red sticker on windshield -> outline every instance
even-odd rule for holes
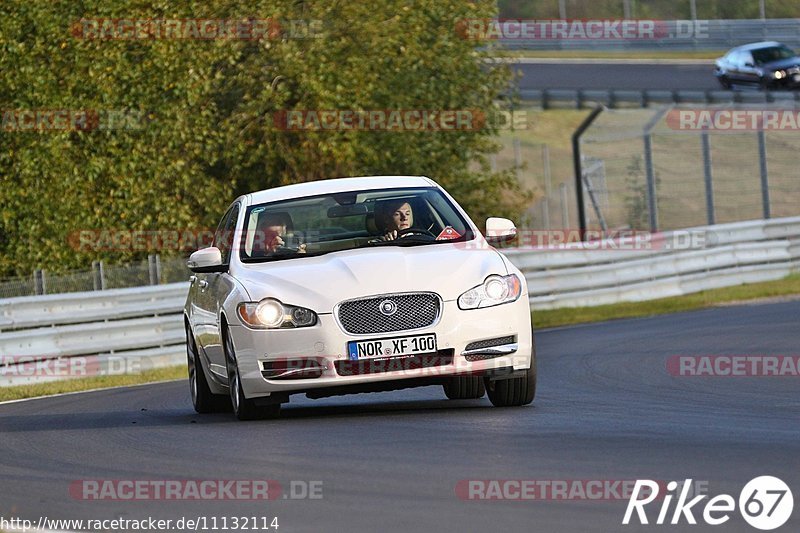
[[[457,239],[462,236],[451,226],[446,226],[442,231],[436,238],[436,240],[448,240]]]

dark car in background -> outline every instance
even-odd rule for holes
[[[796,88],[800,87],[800,59],[793,50],[778,42],[760,42],[740,46],[732,49],[724,56],[716,60],[716,66],[715,75],[722,86],[726,88],[731,88],[735,85],[749,85],[763,89]]]

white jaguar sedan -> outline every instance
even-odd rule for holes
[[[385,176],[335,179],[298,184],[247,194],[235,200],[221,220],[211,247],[192,253],[188,264],[193,273],[185,310],[189,377],[193,406],[200,414],[232,408],[239,420],[276,416],[291,394],[304,393],[310,398],[442,384],[449,399],[481,398],[486,392],[494,406],[519,406],[533,402],[536,380],[535,352],[525,277],[493,245],[513,239],[517,231],[511,220],[488,218],[485,238],[451,196],[430,178]]]

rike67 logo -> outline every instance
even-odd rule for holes
[[[760,530],[774,530],[787,522],[793,512],[793,497],[790,488],[781,479],[770,476],[760,476],[749,481],[742,490],[738,499],[738,509],[745,521],[751,526]],[[697,524],[694,512],[700,513],[700,502],[708,497],[704,493],[689,500],[689,493],[692,483],[690,479],[681,485],[674,481],[669,482],[655,524],[679,524],[683,520],[692,525]],[[622,523],[624,525],[630,524],[635,510],[640,525],[650,524],[645,508],[659,497],[659,483],[651,480],[637,480],[630,498]],[[737,507],[734,497],[725,493],[709,499],[702,508],[702,518],[706,524],[717,526],[727,522]],[[677,501],[670,517],[672,502],[676,495]],[[680,495],[676,492],[680,486]],[[646,495],[640,499],[640,493]]]

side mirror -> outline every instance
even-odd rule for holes
[[[747,62],[743,65],[746,67],[750,68],[754,68],[756,66],[751,62]]]
[[[485,237],[488,243],[493,245],[503,243],[507,243],[514,240],[517,234],[517,230],[514,223],[510,220],[503,218],[491,217],[486,220],[486,233]]]
[[[209,247],[197,251],[191,254],[187,263],[187,267],[194,273],[208,273],[223,272],[227,271],[227,266],[222,264],[222,260],[221,251],[216,247]]]

